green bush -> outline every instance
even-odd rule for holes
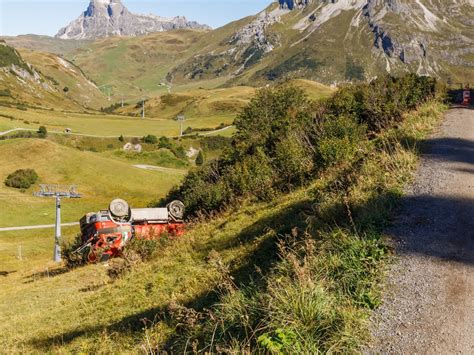
[[[275,157],[273,161],[276,169],[281,191],[282,190],[289,190],[294,186],[299,186],[305,183],[311,175],[315,168],[314,161],[312,158],[312,153],[308,146],[305,144],[304,137],[295,132],[285,139],[277,143],[275,149]]]
[[[220,172],[219,162],[212,161],[197,169],[188,173],[180,187],[171,191],[167,199],[171,200],[180,199],[185,203],[188,213],[196,215],[200,213],[210,213],[221,209],[231,200],[231,192],[226,183],[220,178],[221,170]]]
[[[177,147],[172,147],[171,150],[174,155],[179,159],[187,159],[186,152],[186,151],[183,146],[179,146]]]
[[[40,126],[37,132],[38,133],[38,137],[41,138],[46,138],[48,133],[47,128],[44,126]]]
[[[175,189],[169,197],[182,199],[191,214],[210,213],[220,210],[231,201],[236,201],[249,197],[259,200],[268,200],[280,192],[286,192],[303,185],[314,175],[329,167],[352,159],[361,144],[402,119],[404,113],[436,95],[436,80],[411,74],[401,78],[381,77],[371,82],[343,87],[330,98],[316,103],[310,101],[302,90],[288,85],[261,89],[245,108],[240,113],[235,121],[237,131],[233,137],[231,145],[227,147],[222,158],[201,167],[190,173],[179,188]],[[218,146],[221,142],[216,139],[209,144]],[[177,149],[172,150],[179,158]]]
[[[231,148],[232,138],[217,135],[215,136],[208,136],[201,138],[200,143],[202,148],[207,151],[211,151],[222,150],[226,148]]]
[[[145,143],[151,144],[155,144],[158,143],[158,138],[154,135],[149,134],[149,135],[143,137],[142,140]]]
[[[203,151],[199,151],[199,152],[195,160],[195,164],[198,166],[202,166],[204,163],[204,156],[202,152]]]
[[[35,184],[38,179],[37,173],[32,169],[19,169],[7,176],[5,181],[5,185],[9,187],[21,189],[27,189],[31,186]]]
[[[248,156],[236,163],[225,172],[223,179],[229,186],[235,196],[252,196],[259,200],[269,200],[275,196],[275,190],[273,186],[275,179],[275,174],[270,162],[270,160],[265,154],[261,148],[258,148],[255,154]]]
[[[159,142],[158,142],[160,150],[162,148],[170,149],[172,148],[172,144],[169,138],[165,136],[163,136],[159,138]]]
[[[328,116],[322,124],[322,128],[317,135],[317,142],[314,156],[319,166],[326,167],[337,164],[343,161],[350,159],[356,151],[357,147],[364,138],[366,131],[365,126],[357,123],[354,119],[349,116],[341,116]]]

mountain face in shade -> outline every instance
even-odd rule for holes
[[[137,36],[155,32],[160,32],[175,29],[209,29],[208,26],[199,24],[193,21],[189,21],[184,17],[180,16],[172,18],[167,18],[151,15],[139,15],[131,13],[122,3],[121,0],[91,0],[89,5],[85,12],[78,18],[65,27],[59,30],[56,37],[63,39],[94,39],[112,36]]]

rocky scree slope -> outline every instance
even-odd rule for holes
[[[203,39],[202,49],[187,61],[170,72],[169,79],[177,82],[207,79],[226,76],[234,83],[245,83],[280,79],[290,77],[304,77],[329,83],[362,79],[369,79],[386,72],[397,74],[409,71],[424,75],[438,76],[451,81],[469,80],[474,81],[474,0],[438,1],[416,0],[280,0],[258,14],[227,25],[213,32],[212,39]]]
[[[59,30],[56,37],[62,39],[94,39],[112,36],[137,36],[149,33],[167,31],[167,30],[188,28],[197,29],[209,29],[208,26],[199,24],[193,21],[189,21],[184,17],[180,16],[172,18],[167,18],[151,15],[139,15],[131,13],[122,3],[121,0],[91,0],[87,10],[81,14],[82,15],[65,27]]]

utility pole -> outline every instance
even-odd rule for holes
[[[35,193],[35,196],[42,197],[54,197],[55,199],[56,212],[55,235],[54,257],[53,260],[58,263],[61,262],[61,248],[60,244],[61,240],[61,198],[81,198],[81,194],[77,193],[75,185],[53,185],[41,184],[39,192]]]
[[[184,136],[183,135],[183,123],[185,120],[185,116],[182,114],[177,116],[177,119],[180,123],[180,137]]]

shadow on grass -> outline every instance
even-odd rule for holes
[[[13,273],[17,272],[15,271],[0,271],[0,276],[6,277]]]
[[[60,268],[48,269],[47,269],[43,271],[34,273],[24,278],[26,280],[22,283],[27,284],[32,283],[40,279],[46,278],[50,278],[62,275],[71,271],[71,269],[67,267],[58,267]]]
[[[234,237],[230,240],[212,240],[203,246],[203,252],[214,250],[218,252],[222,252],[242,245],[250,247],[251,251],[243,258],[235,260],[231,263],[232,276],[238,285],[247,281],[252,278],[264,275],[270,270],[272,266],[278,259],[278,254],[277,242],[282,236],[290,234],[293,228],[297,228],[300,230],[305,229],[307,216],[312,210],[312,200],[303,200],[288,206],[277,212],[262,218],[258,220],[249,226],[244,228]]]

